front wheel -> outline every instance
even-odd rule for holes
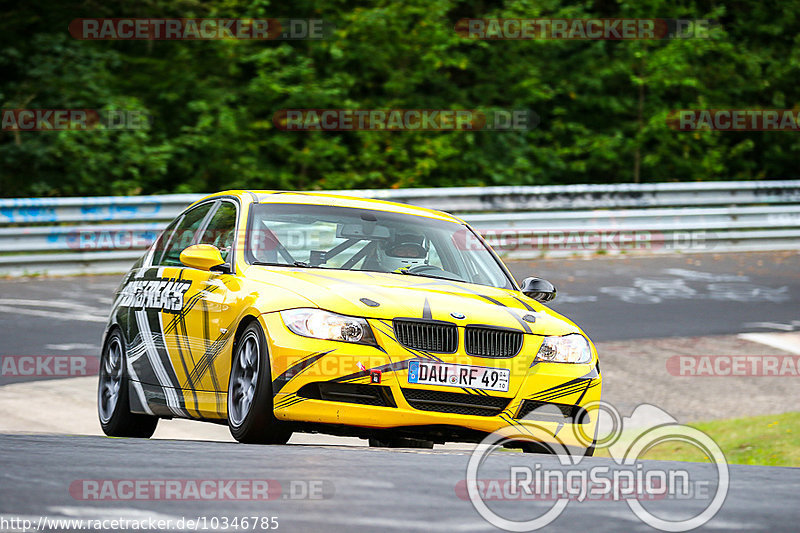
[[[291,431],[274,416],[271,371],[267,346],[263,331],[257,322],[253,322],[244,331],[234,347],[227,398],[228,414],[228,426],[233,437],[238,441],[244,443],[271,444],[285,444],[291,436]]]
[[[553,446],[548,444],[531,442],[523,442],[519,444],[524,453],[533,453],[549,455],[556,454],[561,454],[561,452],[565,452],[574,457],[589,457],[594,456],[596,441],[593,441],[591,445],[587,447],[577,446]]]
[[[150,415],[131,413],[128,392],[129,383],[125,370],[125,353],[124,342],[121,332],[115,328],[108,336],[101,355],[98,388],[98,413],[102,429],[107,436],[118,437],[148,438],[152,436],[158,423],[158,418]]]

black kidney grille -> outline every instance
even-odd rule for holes
[[[458,334],[457,327],[453,324],[444,322],[405,320],[396,319],[393,323],[397,341],[408,348],[431,352],[452,353],[456,351],[458,346]]]
[[[481,357],[506,358],[513,357],[519,353],[523,343],[523,333],[515,331],[483,327],[467,326],[465,334],[465,347],[466,351],[469,355]]]

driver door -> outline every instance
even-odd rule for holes
[[[141,338],[141,347],[131,359],[136,374],[142,382],[148,407],[155,414],[184,417],[221,419],[225,417],[225,396],[229,371],[220,357],[234,332],[230,326],[233,319],[228,284],[236,278],[231,274],[215,271],[205,271],[184,266],[180,260],[180,253],[188,246],[200,243],[216,245],[224,258],[231,262],[237,212],[237,206],[231,201],[216,200],[199,205],[186,213],[165,245],[162,255],[153,258],[153,267],[147,270],[148,284],[177,289],[175,298],[158,309],[134,309],[132,320],[136,325]]]

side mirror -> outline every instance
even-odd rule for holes
[[[555,299],[557,292],[555,287],[550,281],[535,277],[528,277],[523,280],[521,290],[524,295],[542,303],[551,301]]]
[[[185,248],[180,254],[180,260],[185,266],[205,271],[209,271],[215,268],[225,264],[219,249],[212,245],[206,244],[197,244]]]

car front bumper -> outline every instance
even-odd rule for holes
[[[589,364],[531,363],[544,337],[537,335],[527,335],[520,354],[513,358],[503,359],[472,357],[461,351],[454,354],[433,354],[411,350],[399,344],[392,336],[391,324],[384,321],[371,321],[379,347],[300,337],[285,328],[278,312],[259,317],[268,337],[272,370],[275,416],[279,419],[303,424],[334,425],[339,427],[338,433],[347,434],[347,426],[354,428],[352,433],[362,436],[394,429],[406,430],[417,428],[423,433],[429,428],[437,428],[438,440],[465,440],[463,429],[478,435],[499,431],[509,436],[519,435],[534,440],[553,440],[541,435],[557,436],[557,440],[568,446],[587,446],[596,432],[597,416],[593,406],[600,400],[602,384],[596,353]],[[408,362],[417,359],[426,360],[438,356],[447,362],[510,369],[510,384],[507,393],[463,388],[412,384],[408,382]]]

